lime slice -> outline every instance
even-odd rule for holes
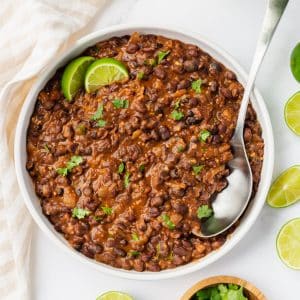
[[[110,291],[98,296],[96,300],[133,300],[133,298],[127,294],[126,294],[122,292],[114,291]]]
[[[97,60],[90,65],[86,73],[85,80],[85,88],[87,92],[93,92],[103,86],[110,84],[114,82],[121,81],[128,79],[129,75],[125,65],[119,61],[113,58],[103,58],[98,60]]]
[[[289,267],[295,269],[300,269],[300,218],[295,218],[286,223],[281,229],[277,237],[276,243],[278,254],[281,260]]]
[[[78,90],[84,86],[84,82],[85,74],[89,65],[95,60],[93,57],[88,56],[84,56],[75,59],[68,64],[64,71],[61,82],[63,94],[67,100],[71,101],[72,99],[78,91]]]
[[[285,171],[279,175],[272,185],[269,191],[267,198],[267,203],[272,207],[277,208],[286,207],[300,200],[300,165],[295,165]]]
[[[300,43],[298,43],[293,50],[291,55],[290,64],[291,70],[293,75],[298,82],[300,82]]]
[[[284,110],[286,124],[288,125],[288,126],[295,134],[300,135],[300,92],[298,92],[292,96],[288,101],[285,106],[285,112]]]

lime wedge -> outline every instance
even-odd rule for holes
[[[295,269],[300,269],[300,218],[295,218],[286,223],[281,229],[277,237],[276,243],[278,254],[281,260],[289,267]]]
[[[267,198],[267,203],[272,207],[277,208],[286,207],[300,200],[300,165],[295,165],[285,171],[279,175],[272,185],[269,191]]]
[[[129,75],[125,65],[119,61],[113,58],[103,58],[98,60],[97,60],[90,65],[86,73],[85,80],[85,88],[87,92],[93,92],[103,86],[110,84],[114,82],[122,81],[128,79]]]
[[[298,82],[300,82],[300,43],[298,43],[293,50],[291,55],[290,64],[291,70],[293,75]]]
[[[297,92],[288,100],[285,106],[284,114],[285,116],[285,121],[288,126],[295,134],[300,135],[300,92]]]
[[[114,291],[110,291],[98,296],[96,300],[133,300],[133,298],[127,294],[126,294],[122,292]]]
[[[67,100],[71,101],[72,99],[78,91],[78,90],[84,86],[84,82],[85,74],[89,65],[95,60],[93,57],[88,56],[84,56],[75,59],[68,64],[63,73],[61,82],[62,90],[64,95]]]

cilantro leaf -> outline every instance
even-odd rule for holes
[[[191,86],[194,91],[198,94],[202,93],[201,92],[201,88],[202,80],[200,79],[197,80],[192,82]]]
[[[145,75],[143,71],[139,71],[137,74],[137,79],[142,80],[144,76]]]
[[[203,142],[206,142],[207,138],[211,136],[211,133],[207,130],[202,130],[199,135],[198,139]]]
[[[176,226],[175,225],[171,220],[169,216],[167,214],[163,214],[162,216],[163,224],[168,228],[171,230],[175,229]]]
[[[156,66],[157,63],[155,59],[154,58],[150,58],[150,59],[145,60],[144,64],[147,65],[152,66],[152,67]]]
[[[213,210],[207,205],[203,205],[199,207],[197,211],[197,217],[200,219],[204,218],[208,218],[208,217],[212,216],[213,212]]]
[[[68,171],[70,171],[75,167],[79,165],[83,162],[83,158],[80,156],[72,156],[70,160],[70,161],[67,162],[67,167]]]
[[[107,215],[111,215],[113,213],[113,209],[110,207],[106,206],[102,206],[101,208],[103,212]]]
[[[177,110],[178,110],[180,106],[180,102],[182,101],[179,100],[175,102],[174,109]]]
[[[130,183],[130,173],[128,172],[126,172],[124,179],[124,185],[126,189],[129,185]]]
[[[64,168],[59,168],[56,170],[58,174],[63,176],[67,176],[67,175],[73,168],[77,166],[83,162],[83,158],[80,156],[72,156],[70,160],[66,163],[66,167]]]
[[[101,119],[99,121],[98,119],[97,125],[102,128],[103,127],[105,127],[106,123],[106,121]]]
[[[58,174],[63,176],[67,176],[68,172],[68,169],[66,168],[59,168],[56,170]]]
[[[132,240],[137,241],[139,241],[139,237],[137,233],[132,233]]]
[[[97,120],[101,119],[103,116],[103,112],[104,108],[103,104],[100,104],[98,107],[97,111],[95,112],[91,119],[96,121]]]
[[[131,251],[130,254],[132,257],[136,257],[140,255],[140,252],[138,251]]]
[[[121,109],[122,108],[128,108],[129,106],[129,102],[128,100],[120,99],[114,99],[112,102],[115,108]]]
[[[177,152],[179,152],[180,153],[184,151],[185,147],[181,145],[180,144],[177,148]]]
[[[50,152],[50,150],[48,145],[47,142],[44,146],[44,150],[48,153]]]
[[[144,172],[145,170],[145,165],[143,164],[139,166],[139,170],[140,172]]]
[[[171,114],[171,118],[177,121],[181,120],[184,116],[184,115],[181,111],[175,110],[173,110]]]
[[[199,174],[204,167],[203,165],[199,165],[197,166],[193,166],[193,171],[196,176]]]
[[[160,64],[163,59],[170,53],[169,49],[168,51],[159,51],[157,55],[157,63]]]
[[[81,208],[75,207],[74,209],[73,207],[72,213],[72,217],[75,218],[82,219],[89,215],[91,212],[88,210]]]
[[[119,166],[118,167],[118,172],[119,174],[123,173],[124,169],[125,171],[125,166],[124,162],[121,162]]]

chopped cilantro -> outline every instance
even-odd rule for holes
[[[132,233],[132,240],[137,241],[139,241],[139,237],[137,233]]]
[[[193,171],[195,175],[198,175],[204,167],[203,165],[199,165],[197,166],[193,166]]]
[[[191,85],[192,89],[196,92],[194,93],[200,94],[201,92],[201,88],[202,80],[200,79],[193,81]]]
[[[171,118],[177,121],[181,120],[184,116],[184,115],[181,111],[175,110],[173,110],[171,114]]]
[[[204,218],[208,218],[208,217],[212,216],[213,212],[213,210],[207,205],[203,205],[199,206],[199,207],[197,211],[197,217],[200,219]]]
[[[175,225],[171,220],[169,216],[167,214],[163,214],[162,216],[163,224],[168,228],[171,230],[175,229],[176,226]]]
[[[217,284],[219,285],[210,286],[199,291],[190,299],[197,300],[248,300],[248,299],[244,294],[243,287],[237,286],[238,285],[226,284]]]
[[[67,175],[73,168],[77,166],[83,162],[83,158],[80,156],[72,156],[70,160],[67,163],[65,168],[59,168],[56,170],[58,174],[63,176],[67,176]]]
[[[106,123],[106,121],[101,119],[99,121],[98,119],[97,125],[100,127],[105,127]]]
[[[128,172],[126,172],[124,179],[124,185],[126,189],[129,185],[130,183],[130,173]]]
[[[144,76],[145,75],[143,71],[139,71],[137,74],[137,79],[142,80]]]
[[[73,207],[72,213],[72,217],[75,218],[75,217],[79,219],[82,219],[89,215],[91,212],[88,210],[76,207],[74,209]]]
[[[91,119],[96,121],[97,120],[101,119],[103,116],[103,112],[104,108],[103,104],[100,104],[98,107],[97,111],[95,112]]]
[[[200,141],[204,142],[208,139],[207,138],[211,136],[211,133],[207,130],[202,130],[199,135],[199,137],[198,137]]]
[[[68,169],[66,168],[59,168],[56,170],[58,174],[63,176],[67,176],[68,172]]]
[[[103,212],[107,215],[111,215],[113,211],[114,210],[110,207],[106,206],[102,206],[101,208]]]
[[[125,169],[125,165],[124,162],[121,162],[118,167],[118,173],[121,174],[122,174]]]
[[[139,170],[140,172],[144,172],[145,168],[145,165],[143,164],[139,166]]]
[[[160,64],[163,59],[170,53],[169,49],[168,51],[159,51],[157,55],[157,63]]]
[[[94,216],[94,220],[98,222],[102,220],[103,219],[99,216]]]
[[[177,148],[177,152],[179,152],[180,153],[184,151],[185,147],[181,145],[180,144]]]
[[[154,58],[150,58],[150,59],[145,60],[144,64],[147,65],[152,66],[152,67],[156,66],[157,63],[155,59]]]
[[[48,145],[47,142],[44,146],[44,150],[48,153],[50,152],[50,150]]]
[[[129,106],[129,102],[128,100],[120,99],[114,99],[112,102],[115,108],[128,108]]]
[[[130,254],[132,257],[136,257],[140,255],[140,252],[138,251],[131,251]]]
[[[179,109],[180,105],[180,100],[179,100],[175,102],[174,109],[177,110]]]

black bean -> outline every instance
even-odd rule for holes
[[[200,120],[195,117],[187,117],[186,120],[186,124],[188,125],[192,125],[196,124],[200,122]]]
[[[173,253],[180,256],[185,256],[189,253],[188,252],[184,247],[174,247],[173,249]]]
[[[153,198],[150,200],[150,205],[156,207],[158,207],[162,205],[164,201],[163,197],[159,196],[157,196]]]
[[[184,79],[182,80],[178,83],[177,88],[178,90],[183,89],[187,89],[190,85],[190,83],[188,79]]]
[[[158,66],[154,69],[154,72],[155,76],[156,76],[160,79],[164,79],[166,77],[166,73],[163,67],[163,66],[160,65]]]
[[[160,215],[160,210],[159,212],[158,208],[154,207],[151,207],[149,211],[150,215],[152,218],[156,217]]]
[[[127,256],[126,255],[126,252],[122,249],[118,248],[113,248],[113,252],[117,255],[123,257]]]
[[[192,72],[197,71],[198,67],[197,62],[196,60],[186,60],[183,65],[184,65],[184,70],[188,72]]]
[[[231,71],[227,70],[225,73],[225,78],[231,80],[236,80],[236,75]]]
[[[160,136],[162,140],[166,140],[170,138],[170,132],[168,128],[169,127],[164,126],[160,126],[158,130]]]
[[[135,43],[129,43],[126,49],[126,52],[132,54],[139,50],[139,45]]]
[[[195,97],[193,97],[189,99],[188,104],[190,107],[196,107],[198,104],[198,99]]]

